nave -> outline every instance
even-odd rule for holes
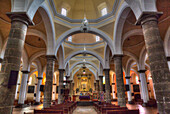
[[[139,109],[140,113],[141,114],[157,114],[158,112],[157,108],[151,107],[143,107],[140,105],[135,105],[127,104],[128,109]],[[78,106],[73,112],[73,114],[97,114],[97,111],[93,108],[95,107],[89,106]],[[41,105],[28,107],[26,108],[15,108],[13,112],[13,114],[23,114],[25,112],[29,114],[33,114],[33,111],[34,109],[41,110],[43,107],[42,103]],[[117,104],[116,102],[112,102],[113,104]]]
[[[135,114],[152,112],[151,113],[170,114],[170,24],[170,0],[0,0],[0,114],[11,114],[17,111],[32,111],[37,106],[38,109],[32,113],[42,113],[71,113],[76,112],[80,113],[86,110],[93,111],[93,107],[99,113],[130,113]],[[90,107],[80,107],[82,106],[92,106]],[[116,104],[111,103],[116,102]]]

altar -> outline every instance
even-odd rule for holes
[[[82,101],[90,101],[90,96],[88,95],[81,95],[83,96],[79,96],[79,100]]]

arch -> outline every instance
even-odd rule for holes
[[[95,68],[97,72],[99,71],[96,65],[91,62],[87,61],[86,62],[80,61],[78,62],[75,63],[75,65],[74,63],[70,69],[69,74],[73,69],[74,67],[80,64],[84,64],[82,63],[88,64]]]
[[[143,33],[142,29],[136,29],[129,31],[126,33],[124,35],[122,39],[121,47],[122,46],[123,46],[125,40],[130,37],[136,35],[143,35]]]
[[[134,61],[132,58],[129,58],[126,65],[125,72],[125,76],[130,76],[130,72],[132,64]]]
[[[165,52],[166,56],[170,56],[170,44],[169,46],[170,42],[170,25],[167,31],[165,36],[164,43]]]
[[[27,70],[25,71],[30,70],[29,65],[29,60],[27,52],[25,48],[24,48],[22,52],[22,60],[23,66],[22,70]]]
[[[105,69],[110,69],[110,49],[108,45],[105,47],[104,57],[105,67]]]
[[[45,34],[38,30],[34,29],[28,29],[27,31],[27,35],[31,35],[36,36],[40,38],[45,42],[45,43],[47,47],[47,40]]]
[[[85,54],[83,53],[89,54],[95,57],[101,62],[102,66],[104,66],[104,63],[102,57],[97,54],[97,53],[87,50],[80,50],[78,51],[77,51],[73,53],[66,58],[64,64],[65,62],[65,67],[67,63],[72,57],[73,57],[80,54]]]
[[[145,68],[145,58],[147,53],[146,48],[145,46],[144,46],[141,51],[140,53],[139,60],[139,68],[140,70],[144,70]]]
[[[26,13],[30,19],[31,20],[32,20],[36,12],[39,7],[45,0],[32,0],[34,1],[30,0],[32,1],[28,0],[11,0],[11,5],[12,9],[11,7],[11,12],[26,12]]]
[[[55,46],[55,30],[54,23],[52,18],[52,14],[51,14],[49,9],[47,5],[46,6],[45,1],[40,7],[38,10],[40,13],[44,22],[45,27],[47,35],[47,55],[55,55],[55,48],[54,50]]]
[[[55,54],[57,53],[58,49],[61,44],[68,36],[78,33],[82,33],[80,29],[80,27],[77,27],[73,28],[65,32],[56,40],[56,44],[55,49],[56,49]],[[89,28],[89,33],[95,34],[99,36],[105,40],[109,46],[111,50],[113,56],[114,52],[114,48],[112,42],[112,40],[107,34],[100,30],[92,27]]]
[[[122,44],[121,46],[122,40],[122,36],[123,28],[126,18],[131,10],[129,6],[126,2],[124,2],[121,7],[118,13],[118,17],[117,15],[114,27],[114,35],[113,39],[114,37],[113,43],[115,47],[114,46],[115,54],[123,54],[122,49]]]
[[[138,68],[139,68],[139,61],[136,55],[134,55],[134,54],[127,51],[122,52],[125,54],[123,55],[126,55],[132,58],[136,63]]]
[[[41,56],[46,54],[46,51],[42,51],[38,52],[32,55],[29,60],[29,65],[31,63],[37,58]]]
[[[137,20],[140,18],[144,11],[145,12],[157,12],[156,4],[156,0],[132,0],[134,1],[130,0],[125,0],[128,4],[134,13]]]
[[[58,51],[59,55],[58,60],[59,65],[59,69],[64,69],[67,63],[65,65],[64,60],[65,56],[64,55],[64,49],[63,45],[60,45],[60,47]]]
[[[73,77],[78,70],[81,70],[79,69],[81,68],[77,69],[72,73],[72,75],[70,79],[73,80]],[[93,74],[94,75],[96,80],[98,79],[97,76],[97,74],[91,69],[89,69]]]

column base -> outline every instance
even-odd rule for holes
[[[34,105],[40,105],[42,103],[40,102],[35,102]]]
[[[134,102],[132,101],[128,101],[128,104],[134,104]]]
[[[30,106],[27,104],[19,104],[14,108],[24,108]]]

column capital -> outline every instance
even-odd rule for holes
[[[63,71],[64,73],[65,69],[57,69],[60,71],[58,72]]]
[[[99,75],[99,78],[103,78],[103,75]]]
[[[29,71],[24,70],[20,72],[24,73],[22,74],[29,74],[31,72]]]
[[[157,21],[157,19],[164,13],[162,12],[143,12],[139,18],[136,22],[136,25],[142,25],[148,21],[155,20],[153,21]]]
[[[11,23],[15,21],[18,21],[23,23],[27,25],[27,26],[30,25],[34,25],[34,23],[33,22],[27,14],[26,12],[7,12],[6,15],[11,19]]]
[[[145,70],[138,70],[138,73],[145,73],[147,71]]]
[[[130,79],[132,77],[130,76],[125,76],[126,79]]]
[[[109,71],[110,69],[111,68],[105,69],[107,68],[103,69],[103,71]]]
[[[56,60],[57,59],[55,55],[46,55],[47,60],[48,59],[52,59]]]
[[[123,57],[125,55],[120,54],[116,54],[112,56],[114,57],[112,58],[119,57]]]
[[[42,80],[44,78],[42,77],[37,77],[38,80]]]

